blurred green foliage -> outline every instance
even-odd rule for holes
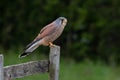
[[[66,17],[68,19],[68,23],[61,37],[54,42],[62,47],[61,51],[63,55],[67,57],[71,57],[78,61],[88,58],[93,60],[100,59],[104,61],[111,62],[115,62],[113,61],[119,62],[120,56],[119,51],[120,53],[120,4],[120,0],[68,0],[70,1],[64,0],[14,0],[4,0],[0,1],[0,46],[7,50],[7,49],[11,49],[11,47],[24,46],[26,45],[33,40],[38,33],[41,28],[54,20],[59,17],[62,16]],[[41,53],[42,52],[46,52],[46,47],[42,47]]]
[[[74,60],[70,58],[68,59],[61,57],[60,66],[59,80],[120,80],[120,67],[118,66],[113,66],[107,65],[103,63],[100,61],[93,62],[89,60],[85,60],[81,62],[78,62],[80,63],[74,61]],[[19,56],[18,55],[22,48],[19,47],[17,50],[17,48],[13,48],[6,52],[6,51],[3,53],[7,52],[6,53],[8,54],[4,54],[4,61],[4,66],[8,66],[26,62],[40,60],[44,60],[48,59],[48,54],[47,56],[40,54],[38,54],[38,53],[40,52],[36,51],[35,52],[36,54],[34,54],[34,52],[32,54],[26,57],[21,59],[17,57]],[[15,80],[40,80],[38,79],[43,80],[48,80],[49,78],[49,74],[47,73],[43,73],[45,74],[36,74],[29,76],[27,76],[22,78],[14,79]],[[3,49],[2,51],[4,51]]]

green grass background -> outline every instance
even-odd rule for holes
[[[73,61],[75,60],[69,59],[63,59],[61,56],[60,65],[60,71],[59,80],[120,80],[120,68],[118,67],[111,66],[104,64],[99,61],[96,63],[94,63],[88,60],[81,62],[77,63]],[[12,49],[7,51],[1,50],[4,52],[2,53],[6,53],[8,54],[4,54],[4,65],[5,66],[16,64],[23,63],[25,62],[39,60],[48,59],[48,56],[41,55],[39,52],[34,52],[30,55],[24,58],[20,59],[18,58],[18,54],[19,55],[21,50],[19,49],[21,48],[17,48],[20,50],[14,49]],[[14,80],[49,80],[49,74],[47,73],[43,74],[36,74],[31,76],[27,76],[22,78],[16,79]]]

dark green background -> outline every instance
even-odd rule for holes
[[[0,47],[4,49],[5,50],[9,50],[14,47],[14,48],[18,48],[20,46],[25,46],[29,43],[36,37],[39,32],[41,28],[50,23],[57,18],[61,16],[63,16],[67,18],[68,19],[68,23],[62,35],[54,43],[61,46],[61,55],[64,57],[72,58],[77,61],[80,61],[85,59],[89,59],[94,61],[99,60],[104,61],[108,63],[115,62],[115,63],[119,63],[120,55],[120,0],[68,0],[70,1],[64,0],[1,0],[0,3]],[[41,49],[40,53],[46,53],[48,52],[48,48],[42,46],[37,50]],[[8,53],[3,53],[6,54]]]

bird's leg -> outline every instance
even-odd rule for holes
[[[49,42],[49,47],[51,47],[56,46],[51,42]]]

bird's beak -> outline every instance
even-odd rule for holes
[[[67,23],[67,19],[64,19],[63,22],[66,23]]]
[[[67,19],[64,19],[65,23],[67,23]]]

